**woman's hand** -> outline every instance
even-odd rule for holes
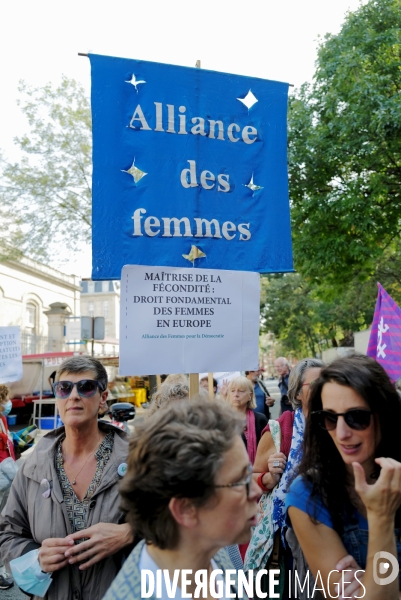
[[[96,563],[113,554],[129,544],[133,543],[133,533],[131,527],[127,524],[99,523],[69,536],[65,539],[73,541],[84,538],[88,538],[83,542],[68,548],[65,552],[66,562],[70,564],[81,563],[78,568],[83,571]]]
[[[352,463],[354,471],[355,483],[355,488],[363,502],[368,512],[382,518],[388,519],[389,518],[393,519],[396,511],[401,504],[401,463],[391,458],[382,458],[375,459],[375,462],[380,465],[381,469],[380,475],[376,482],[372,485],[367,484],[364,470],[362,466],[356,462]]]
[[[43,541],[40,549],[39,550],[38,559],[41,570],[47,573],[50,573],[61,569],[68,564],[65,554],[74,544],[73,540],[66,538],[48,538]]]
[[[219,391],[221,395],[225,398],[227,397],[229,383],[227,379],[223,379],[223,381]]]
[[[364,571],[360,567],[355,560],[353,556],[347,555],[337,563],[335,569],[340,572],[344,572],[342,574],[339,592],[340,592],[340,599],[351,598],[362,598],[364,594],[364,589],[362,589],[361,582],[363,578]]]
[[[284,473],[285,466],[287,463],[287,459],[286,455],[281,452],[275,452],[269,455],[267,462],[269,472],[264,474],[262,481],[263,485],[268,489],[271,490],[277,485],[280,480],[281,475]]]
[[[281,452],[277,452],[270,455],[268,459],[268,470],[273,482],[278,483],[282,474],[283,474],[287,461],[286,455]]]
[[[266,431],[262,436],[258,446],[253,469],[256,479],[258,474],[265,473],[262,480],[263,486],[267,489],[273,489],[278,482],[287,462],[285,455],[277,450],[270,431]],[[273,464],[274,460],[279,461],[279,466],[275,467]]]

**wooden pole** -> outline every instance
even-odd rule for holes
[[[189,376],[189,398],[191,399],[196,395],[199,393],[199,374],[197,373],[190,373]]]
[[[210,372],[208,374],[208,388],[209,396],[211,400],[214,400],[215,397],[214,392],[213,378],[213,374],[214,373]]]
[[[199,393],[199,373],[190,373],[189,376],[189,398],[191,399]],[[196,64],[196,68],[201,68],[201,61],[197,59]]]

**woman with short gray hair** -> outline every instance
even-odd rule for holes
[[[130,526],[124,522],[124,515],[119,506],[118,484],[125,472],[128,443],[126,434],[118,428],[97,419],[99,410],[105,406],[107,398],[107,373],[100,361],[91,357],[79,356],[67,359],[58,368],[53,389],[63,426],[46,434],[23,463],[13,483],[9,499],[0,519],[0,541],[2,557],[5,561],[30,560],[32,571],[28,589],[25,581],[16,580],[20,587],[35,597],[43,597],[47,600],[69,600],[74,597],[83,600],[100,600],[118,571],[124,556],[124,548],[132,544],[133,536]]]
[[[159,388],[153,393],[147,415],[149,417],[159,410],[172,402],[184,400],[189,398],[189,381],[187,380],[180,381],[171,383],[163,382]]]
[[[168,410],[160,409],[150,418],[137,425],[131,438],[127,473],[121,485],[122,507],[133,530],[145,539],[134,548],[103,600],[138,600],[144,597],[141,593],[141,572],[153,573],[153,579],[161,568],[170,579],[168,583],[163,578],[161,598],[167,597],[168,585],[177,585],[175,571],[185,569],[189,583],[187,590],[192,598],[196,587],[196,572],[203,571],[208,581],[212,570],[220,569],[223,573],[233,567],[223,546],[249,541],[251,527],[255,524],[259,490],[252,478],[252,470],[240,436],[242,421],[225,403],[182,400],[169,405]],[[170,597],[182,597],[178,588],[175,595],[170,593]],[[228,589],[219,597],[228,599]],[[178,587],[182,587],[180,577]]]
[[[309,381],[310,377],[306,382],[306,371],[309,369],[319,369],[319,372],[325,365],[322,360],[315,358],[308,358],[300,360],[292,369],[289,378],[288,397],[294,410],[303,406],[309,398],[309,393],[303,395],[303,387],[306,387],[308,392],[313,385],[314,380]],[[316,377],[317,380],[318,375]]]

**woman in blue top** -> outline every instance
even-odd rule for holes
[[[391,560],[388,554],[384,561],[375,554],[383,551],[393,556],[395,565],[401,560],[401,514],[399,509],[401,502],[401,446],[400,442],[401,406],[397,393],[383,368],[375,361],[365,356],[354,356],[337,360],[323,370],[311,393],[308,418],[306,423],[304,455],[300,468],[300,475],[293,483],[287,496],[286,503],[291,524],[313,576],[323,584],[327,593],[337,597],[343,581],[349,581],[350,573],[344,577],[340,571],[345,566],[355,569],[364,569],[365,573],[356,573],[356,581],[361,580],[364,587],[360,586],[354,597],[364,597],[370,600],[399,600],[399,588],[398,569],[391,568],[395,576],[388,575]],[[351,555],[355,561],[344,566],[345,555]],[[387,573],[387,582],[383,583],[383,576]]]

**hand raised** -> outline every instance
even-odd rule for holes
[[[271,476],[273,480],[277,483],[281,476],[284,471],[287,461],[286,455],[280,452],[277,452],[270,455],[268,461],[268,469]]]
[[[228,396],[227,395],[228,389],[228,385],[229,383],[227,379],[224,379],[221,386],[220,387],[220,394],[224,397]]]
[[[366,481],[365,473],[362,466],[356,462],[352,462],[355,480],[355,488],[363,502],[368,512],[375,514],[380,517],[394,517],[396,511],[401,504],[401,463],[391,458],[386,458],[383,457],[375,459],[375,462],[380,465],[381,469],[380,476],[373,485],[369,485]]]

